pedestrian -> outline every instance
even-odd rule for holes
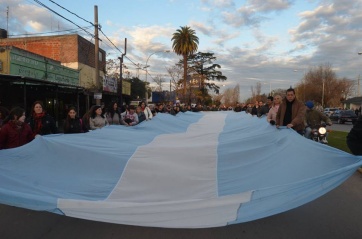
[[[77,118],[77,113],[75,107],[70,107],[68,111],[67,116],[64,122],[64,134],[83,133],[84,131],[83,132],[82,118],[81,120],[78,116]]]
[[[93,107],[93,110],[92,110],[89,122],[90,124],[90,129],[92,130],[99,129],[105,126],[109,125],[109,124],[106,118],[102,113],[102,107],[98,105],[98,106]]]
[[[115,102],[113,102],[108,113],[107,114],[107,120],[110,125],[120,125],[121,123],[121,113],[119,107],[118,109],[118,104]]]
[[[10,111],[10,113],[4,121],[2,129],[0,131],[0,149],[6,149],[18,147],[26,144],[33,140],[34,136],[30,126],[25,122],[25,110],[19,107],[16,107]]]
[[[139,123],[138,115],[136,114],[135,109],[133,105],[130,105],[127,110],[123,113],[122,112],[121,118],[122,124],[128,126],[133,126]]]
[[[291,88],[289,88],[286,92],[286,96],[285,98],[280,105],[280,106],[277,113],[276,120],[276,127],[278,128],[281,126],[286,126],[287,128],[291,128],[298,132],[298,133],[302,135],[304,134],[305,124],[304,124],[306,108],[303,102],[302,102],[297,99],[296,98],[295,94],[295,90]]]
[[[264,106],[263,112],[265,112],[266,116],[273,105],[274,99],[274,97],[273,96],[269,96],[268,98],[267,96],[267,100],[265,105]]]
[[[242,106],[241,108],[240,103],[237,103],[235,108],[234,109],[235,112],[241,112],[242,110]]]
[[[90,128],[90,118],[94,108],[96,107],[96,105],[92,105],[94,106],[91,106],[89,110],[84,114],[82,118],[82,122],[83,132],[89,132]]]
[[[255,101],[255,103],[251,110],[251,113],[254,117],[254,115],[257,116],[258,116],[258,113],[260,109],[258,108],[262,106],[259,105],[259,101]]]
[[[153,118],[153,114],[151,110],[148,106],[143,100],[139,105],[144,113],[144,114],[146,118],[146,120],[151,120]]]
[[[40,101],[35,101],[32,106],[32,111],[31,115],[26,121],[30,126],[34,135],[34,137],[37,135],[43,135],[54,134],[58,133],[58,128],[56,127],[55,120],[45,111],[43,103]]]
[[[275,125],[276,121],[276,116],[280,105],[282,101],[282,99],[280,95],[275,95],[273,98],[273,102],[272,106],[269,111],[267,115],[267,120],[271,125]]]
[[[347,144],[349,148],[354,155],[362,155],[362,115],[360,115],[350,131],[347,136]]]
[[[347,136],[347,138],[346,142],[348,147],[354,155],[362,155],[362,115],[360,115],[350,131]],[[361,166],[358,170],[358,171],[362,173],[362,168]]]
[[[144,112],[141,107],[142,106],[137,106],[136,111],[138,117],[139,123],[140,123],[146,120],[146,117]]]

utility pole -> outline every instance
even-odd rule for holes
[[[357,83],[358,87],[358,97],[361,96],[360,91],[360,76],[359,74]]]
[[[7,6],[7,36],[6,37],[10,36],[9,35],[8,22],[9,24],[9,6]]]
[[[120,61],[120,87],[119,104],[121,108],[122,111],[123,105],[123,95],[122,97],[123,91],[123,77],[122,70],[123,62],[123,58],[126,54],[127,48],[127,38],[125,38],[125,48],[124,46],[125,51],[126,52],[122,53],[121,57],[118,57],[118,58]]]
[[[95,59],[94,57],[95,63],[95,79],[96,93],[101,93],[102,91],[100,90],[101,86],[99,79],[99,44],[98,25],[98,8],[96,4],[94,7],[94,24],[95,30],[94,28],[95,42]],[[99,99],[99,94],[96,100],[96,105],[100,105],[101,99]]]

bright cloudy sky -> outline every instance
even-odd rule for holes
[[[124,63],[136,74],[134,62],[144,66],[148,57],[153,53],[148,62],[150,75],[166,75],[166,67],[174,65],[181,57],[173,53],[159,53],[164,50],[172,50],[171,36],[181,26],[190,26],[199,38],[199,51],[213,53],[217,58],[216,62],[222,66],[221,71],[228,77],[223,90],[239,84],[241,89],[241,98],[245,99],[251,96],[250,88],[259,80],[262,84],[264,93],[268,93],[271,88],[286,88],[300,81],[304,72],[310,68],[324,64],[330,64],[340,78],[345,77],[356,81],[362,71],[362,58],[357,53],[362,51],[362,0],[152,0],[89,0],[85,1],[67,0],[0,0],[0,28],[8,29],[10,37],[15,37],[25,33],[30,34],[72,29],[78,28],[39,4],[42,3],[73,22],[93,33],[90,22],[94,22],[94,6],[98,5],[98,20],[105,34],[119,50],[124,51],[124,39],[127,38],[127,58]],[[117,58],[121,53],[100,33],[102,41],[100,47],[108,52],[110,58]],[[59,7],[56,3],[87,21],[85,21]],[[88,40],[93,41],[90,35],[78,32]],[[140,71],[140,78],[145,79],[145,73]],[[7,16],[7,6],[10,10]]]

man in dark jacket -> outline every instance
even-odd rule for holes
[[[241,112],[242,110],[242,108],[238,102],[236,106],[234,109],[235,112]]]
[[[358,119],[352,128],[347,136],[347,144],[349,148],[354,155],[362,155],[362,116],[361,114],[358,118]],[[357,170],[362,173],[362,167]]]
[[[306,109],[305,105],[301,101],[297,100],[295,94],[295,90],[291,88],[289,88],[286,92],[286,97],[280,105],[276,117],[276,127],[279,128],[279,126],[286,126],[287,128],[291,128],[298,132],[301,136],[304,132],[304,130],[305,126],[304,121]]]
[[[358,119],[352,128],[347,136],[347,144],[352,153],[356,155],[362,155],[362,115],[360,115]]]
[[[328,117],[318,110],[314,109],[314,103],[311,101],[307,101],[306,104],[305,104],[307,108],[305,118],[306,125],[305,132],[304,136],[310,140],[312,129],[318,128],[321,126],[321,122],[323,122],[327,125],[331,126],[332,125],[332,121]],[[328,143],[327,139],[328,133],[327,133],[326,137],[321,141],[326,144]]]

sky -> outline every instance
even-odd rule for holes
[[[145,71],[136,71],[137,65],[145,66],[148,58],[148,81],[152,82],[152,78],[161,75],[169,83],[166,67],[172,67],[182,58],[172,51],[172,34],[185,25],[191,27],[199,38],[198,51],[215,53],[216,63],[220,65],[222,73],[227,77],[227,82],[217,83],[221,88],[221,93],[226,89],[240,85],[241,100],[249,98],[251,94],[251,88],[259,81],[262,85],[262,93],[268,94],[270,90],[281,88],[285,89],[300,82],[305,72],[314,67],[327,64],[331,65],[338,77],[353,80],[357,83],[362,70],[362,55],[357,54],[362,51],[362,0],[155,0],[123,0],[119,1],[103,0],[72,1],[68,0],[0,0],[0,28],[7,30],[10,37],[20,37],[35,34],[64,34],[76,32],[94,43],[93,33],[94,11],[96,5],[98,9],[98,21],[101,26],[100,47],[108,53],[107,58],[117,59],[124,51],[124,42],[127,37],[127,52],[124,62],[133,76],[139,76],[140,80],[145,80]]]

